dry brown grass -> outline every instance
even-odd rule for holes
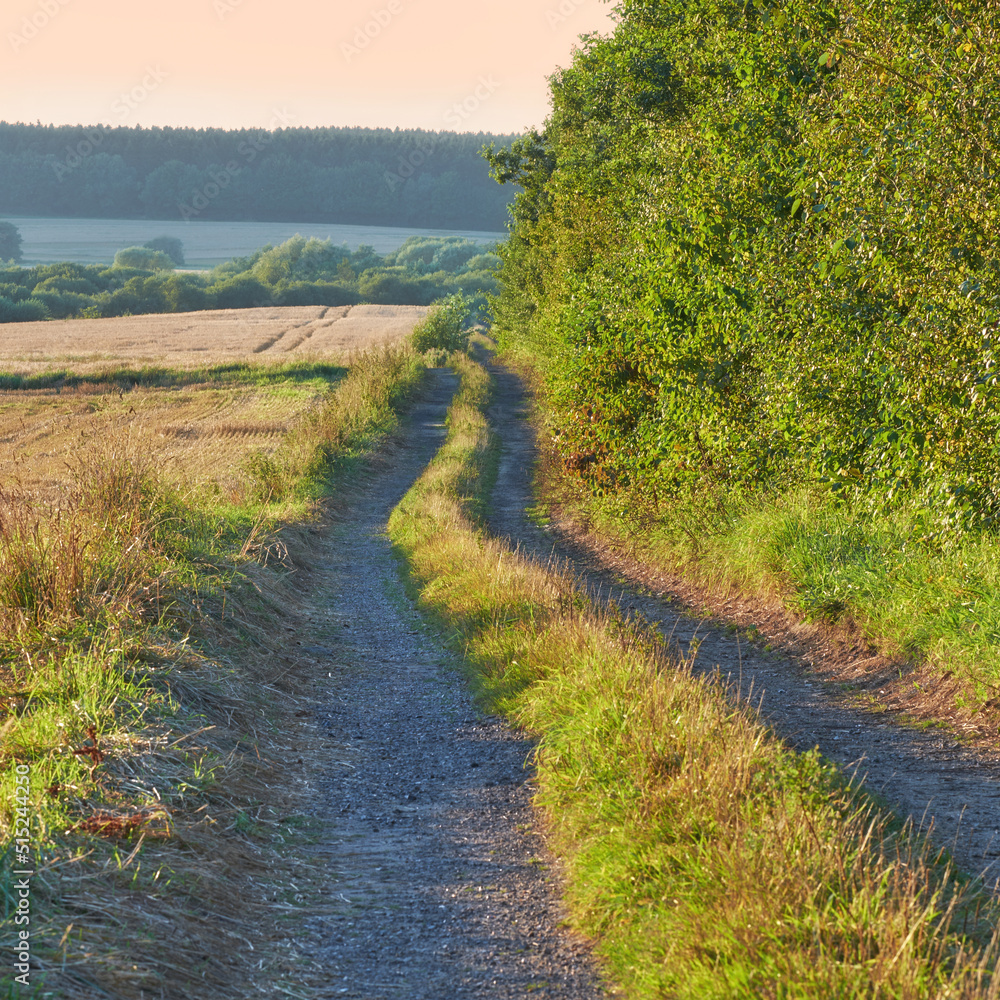
[[[297,421],[325,395],[320,388],[280,394],[263,388],[204,384],[175,389],[139,387],[127,393],[93,393],[90,387],[58,391],[0,391],[0,482],[35,498],[58,504],[67,492],[76,466],[89,452],[92,444],[113,435],[128,434],[136,448],[154,457],[162,476],[178,485],[197,486],[212,480],[223,481],[251,452],[274,452]]]
[[[238,1000],[251,996],[300,995],[301,958],[291,922],[304,906],[321,915],[315,859],[309,859],[308,766],[325,752],[320,734],[306,716],[312,693],[330,669],[289,649],[288,636],[303,624],[296,596],[285,584],[291,550],[309,548],[310,522],[278,534],[279,520],[294,508],[270,503],[272,492],[216,491],[212,483],[238,471],[249,455],[284,457],[278,471],[293,486],[345,454],[361,458],[392,430],[394,408],[420,377],[413,351],[401,346],[348,357],[259,353],[251,365],[198,356],[196,370],[137,371],[151,358],[118,354],[63,378],[35,380],[52,388],[0,391],[0,900],[11,903],[13,762],[30,762],[33,825],[32,942],[44,996]],[[21,374],[55,369],[53,355]],[[368,318],[370,343],[383,318]],[[7,974],[0,971],[0,995],[6,996]],[[341,363],[352,369],[338,384]]]
[[[121,361],[177,367],[190,367],[255,357],[262,360],[286,360],[295,355],[340,355],[402,338],[428,313],[427,307],[362,305],[351,307],[269,307],[127,317],[0,324],[0,369],[28,374],[68,364],[76,372],[100,371],[110,362]]]
[[[160,473],[176,484],[196,487],[210,481],[223,482],[251,454],[272,454],[299,420],[325,395],[322,387],[283,392],[243,385],[196,384],[166,388],[137,387],[125,393],[112,373],[115,366],[160,367],[175,371],[246,361],[259,365],[297,361],[340,361],[356,351],[400,340],[428,313],[423,306],[362,306],[350,307],[281,307],[0,325],[0,372],[24,377],[65,370],[78,380],[51,388],[0,390],[0,483],[34,499],[57,504],[65,495],[75,467],[91,441],[126,432],[140,451],[155,457]],[[78,382],[82,374],[93,381]]]

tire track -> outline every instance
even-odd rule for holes
[[[769,653],[728,632],[724,619],[705,620],[672,598],[667,582],[594,545],[586,545],[569,524],[554,524],[542,531],[527,518],[526,509],[534,502],[531,480],[536,455],[534,433],[529,421],[531,406],[519,377],[499,366],[492,366],[496,389],[489,416],[504,445],[489,527],[497,534],[542,561],[554,557],[568,560],[596,596],[614,594],[623,610],[641,614],[685,655],[696,652],[696,671],[709,672],[718,667],[759,704],[763,716],[783,738],[801,751],[818,747],[823,755],[864,778],[869,789],[881,795],[922,829],[931,829],[936,843],[950,850],[959,866],[1000,895],[1000,763],[959,743],[947,731],[910,729],[848,704],[843,692],[809,668],[814,659],[807,647]]]
[[[327,859],[333,912],[311,918],[312,963],[322,967],[328,985],[316,995],[374,1000],[458,1000],[542,997],[552,1000],[590,1000],[601,996],[588,947],[558,927],[563,914],[556,898],[558,882],[533,823],[531,774],[524,766],[533,746],[499,719],[479,715],[450,656],[427,632],[405,594],[384,528],[389,514],[445,438],[445,411],[458,382],[453,374],[437,370],[396,452],[362,490],[342,522],[320,537],[310,569],[310,602],[324,618],[303,651],[330,660],[333,694],[315,712],[330,745],[329,763],[320,782],[325,836],[319,852]]]

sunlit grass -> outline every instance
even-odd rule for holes
[[[595,938],[608,975],[629,997],[917,998],[998,996],[996,913],[915,831],[881,808],[817,753],[799,754],[780,742],[723,680],[693,676],[688,664],[669,657],[653,632],[609,610],[592,608],[570,573],[520,557],[488,536],[474,512],[484,501],[496,444],[481,409],[489,388],[482,368],[458,358],[464,385],[450,414],[448,443],[394,513],[389,528],[424,607],[464,656],[483,701],[538,734],[537,801],[548,817],[552,843],[568,864],[567,893],[575,926]]]
[[[267,911],[271,882],[297,860],[270,853],[270,830],[284,813],[289,790],[272,776],[284,750],[277,716],[291,695],[278,688],[273,632],[284,559],[283,529],[314,520],[318,502],[352,479],[397,425],[401,409],[422,378],[422,364],[410,347],[399,344],[355,356],[348,367],[296,369],[293,385],[306,385],[312,402],[271,450],[247,453],[233,447],[225,489],[194,486],[164,472],[163,458],[127,420],[114,422],[85,442],[63,472],[65,486],[56,505],[22,490],[0,493],[0,852],[4,856],[0,887],[7,931],[16,899],[12,889],[15,766],[30,766],[31,865],[38,873],[33,883],[32,944],[46,988],[68,996],[163,996],[246,997],[246,985],[233,970],[231,950],[250,953],[243,936],[230,943],[228,927],[247,935]],[[249,373],[257,385],[284,387],[289,383],[255,367]],[[267,403],[268,395],[248,386],[250,397]],[[217,391],[209,381],[190,393]],[[256,912],[240,894],[259,900]]]

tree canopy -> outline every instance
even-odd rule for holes
[[[772,7],[716,0],[623,0],[613,35],[587,39],[568,68],[552,77],[552,110],[544,129],[490,155],[496,179],[521,185],[512,237],[501,250],[503,292],[493,306],[501,341],[544,360],[555,439],[566,464],[596,490],[648,497],[736,497],[809,481],[862,505],[921,505],[940,531],[992,525],[1000,514],[1000,418],[997,364],[1000,294],[998,175],[1000,87],[1000,16],[994,3],[899,0],[875,8],[850,0],[830,5],[801,0]]]
[[[29,215],[132,218],[324,222],[498,231],[506,225],[509,196],[493,184],[479,150],[489,142],[507,145],[513,137],[416,130],[345,128],[280,128],[272,131],[175,128],[48,126],[0,122],[0,211]]]

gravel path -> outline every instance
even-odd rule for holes
[[[864,776],[869,786],[924,828],[932,823],[936,843],[949,848],[962,868],[973,875],[982,875],[986,885],[1000,892],[1000,761],[994,756],[966,748],[946,731],[905,728],[887,718],[852,707],[844,693],[810,668],[823,652],[797,640],[772,653],[725,632],[725,625],[734,621],[743,626],[753,623],[752,609],[738,603],[714,621],[691,614],[681,603],[671,600],[673,583],[598,547],[566,524],[552,524],[544,531],[529,521],[524,510],[533,502],[530,479],[534,458],[534,437],[529,420],[530,405],[519,378],[499,366],[492,370],[498,386],[490,416],[504,443],[491,529],[542,559],[555,555],[571,562],[595,593],[612,594],[625,610],[634,611],[659,624],[660,630],[686,653],[697,643],[696,669],[708,672],[718,666],[741,685],[778,733],[799,749],[818,747],[825,756]]]
[[[310,604],[326,611],[302,652],[330,661],[333,698],[316,710],[331,746],[329,769],[323,780],[325,836],[319,852],[328,859],[335,912],[312,919],[311,936],[320,943],[311,960],[325,968],[329,985],[317,996],[419,1000],[544,997],[553,1000],[588,1000],[602,996],[588,946],[562,929],[557,875],[537,833],[531,805],[530,743],[498,719],[478,714],[451,659],[425,629],[404,592],[384,528],[390,512],[443,441],[445,410],[458,381],[450,372],[436,372],[392,460],[368,482],[344,519],[319,537],[310,568]]]

